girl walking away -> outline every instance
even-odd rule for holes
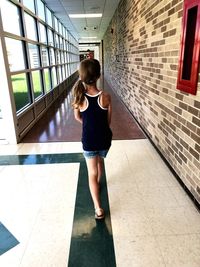
[[[81,62],[79,70],[80,79],[74,87],[74,101],[73,103],[75,119],[82,124],[82,137],[83,153],[86,160],[88,171],[90,192],[93,200],[95,211],[95,219],[103,219],[105,215],[102,207],[101,206],[99,191],[100,187],[100,179],[102,174],[103,164],[103,158],[105,158],[111,145],[112,136],[112,132],[110,128],[112,107],[111,106],[111,99],[110,95],[97,88],[96,82],[100,77],[100,65],[98,60],[94,59],[86,59]]]

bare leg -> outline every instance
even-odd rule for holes
[[[98,158],[96,157],[88,159],[86,159],[86,161],[88,170],[89,184],[90,191],[93,201],[95,209],[97,209],[101,208],[100,198],[99,194],[99,190],[98,177]],[[101,215],[102,212],[101,213],[99,210],[98,215]]]
[[[102,158],[98,156],[97,161],[98,175],[98,180],[97,178],[98,183],[100,183],[101,175],[102,177],[103,167],[103,159]]]

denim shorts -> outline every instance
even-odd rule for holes
[[[109,149],[105,150],[91,151],[83,151],[83,154],[86,159],[94,158],[94,157],[98,156],[104,158],[106,158],[107,152],[108,154]]]

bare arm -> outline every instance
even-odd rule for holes
[[[74,109],[74,115],[75,119],[81,123],[82,123],[82,118],[81,113],[79,109]]]
[[[109,103],[110,101],[108,108],[108,120],[109,126],[111,124],[112,110],[111,96],[110,98],[109,96],[109,101],[110,99]]]

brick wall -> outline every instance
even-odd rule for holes
[[[183,9],[183,0],[158,0],[154,1],[144,0],[122,0],[119,5],[105,34],[104,39],[104,63],[105,77],[148,134],[158,148],[179,176],[198,202],[200,203],[200,77],[199,79],[197,95],[196,96],[182,92],[176,89],[178,63],[180,47],[181,24]],[[113,30],[113,35],[111,32],[111,27]]]

